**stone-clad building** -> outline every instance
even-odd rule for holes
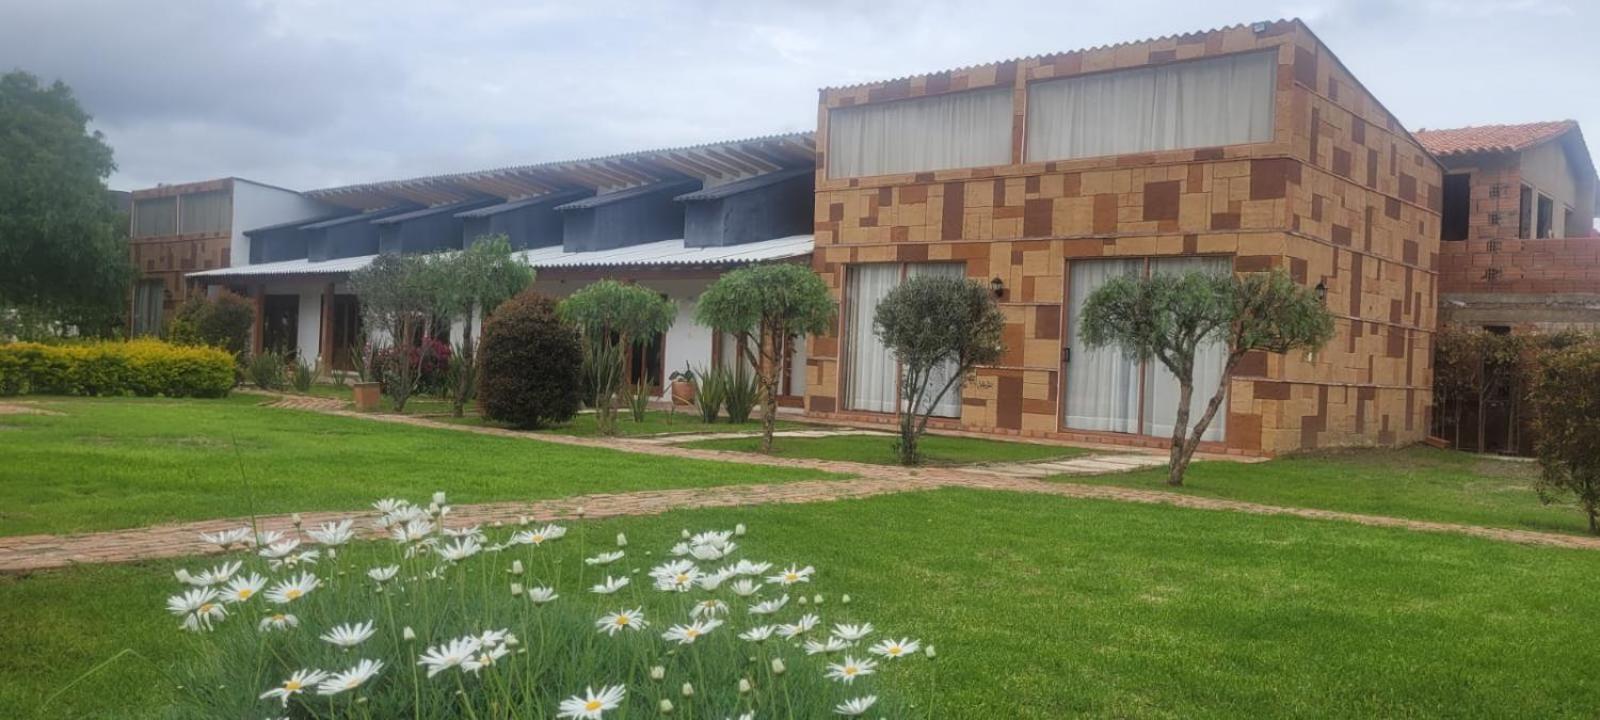
[[[843,308],[835,331],[810,341],[805,408],[815,418],[887,421],[898,403],[895,362],[871,334],[872,309],[903,277],[926,273],[957,274],[993,284],[1007,317],[1006,355],[935,410],[946,427],[1018,435],[1156,445],[1169,435],[1176,383],[1159,368],[1141,367],[1112,350],[1089,350],[1076,340],[1076,316],[1087,293],[1111,275],[1228,267],[1237,273],[1282,267],[1308,287],[1321,286],[1337,321],[1337,338],[1316,354],[1250,356],[1229,385],[1227,406],[1208,436],[1212,450],[1271,454],[1316,446],[1413,443],[1427,434],[1442,192],[1441,167],[1303,23],[1281,21],[1021,59],[820,92],[814,267],[832,287]],[[1201,366],[1216,367],[1215,351]],[[1211,393],[1202,385],[1196,405]]]

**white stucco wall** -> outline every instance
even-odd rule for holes
[[[710,277],[639,280],[637,284],[665,294],[677,305],[677,318],[665,337],[664,367],[666,374],[682,370],[686,363],[693,368],[709,367],[712,359],[712,332],[694,321],[697,298],[714,279]],[[535,290],[555,298],[563,298],[586,285],[590,281],[547,279],[542,275],[535,282]],[[666,399],[671,390],[665,387],[659,399]]]
[[[249,264],[249,238],[244,233],[248,230],[300,220],[307,220],[328,215],[335,211],[334,207],[291,191],[234,178],[230,257],[230,266],[237,267]]]
[[[299,300],[296,330],[297,356],[300,361],[315,368],[320,354],[322,310],[322,300],[326,287],[326,280],[270,280],[264,284],[266,295],[296,295]],[[348,294],[352,291],[346,281],[335,282],[335,294]]]

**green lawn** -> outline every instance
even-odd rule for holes
[[[608,543],[616,531],[627,530],[633,547],[660,547],[684,528],[751,526],[742,543],[750,556],[816,564],[820,591],[853,595],[852,612],[874,619],[881,631],[913,635],[938,646],[939,659],[884,677],[895,694],[923,704],[936,718],[1392,718],[1593,718],[1600,701],[1600,682],[1589,669],[1600,641],[1600,595],[1591,591],[1597,554],[1323,521],[1017,494],[950,489],[831,503],[681,511],[662,516],[584,523],[589,543]],[[181,691],[162,675],[193,651],[160,606],[175,584],[169,562],[138,566],[94,567],[0,579],[0,713],[8,717],[119,718],[159,717],[164,703]],[[40,700],[124,649],[136,652],[75,686],[41,712]],[[575,589],[569,577],[557,589]]]
[[[762,427],[757,416],[747,423],[731,423],[724,418],[714,423],[703,423],[698,415],[687,409],[681,409],[675,413],[648,409],[642,422],[635,421],[629,411],[625,408],[619,413],[618,422],[619,435],[627,437],[666,434],[741,433],[760,432]],[[594,414],[585,412],[566,423],[539,429],[532,432],[590,437],[599,435]],[[505,427],[500,424],[474,416],[460,418],[434,418],[459,424]],[[804,428],[807,424],[779,419],[774,428],[782,430]]]
[[[0,415],[0,535],[76,532],[139,526],[167,521],[320,509],[362,509],[377,495],[400,493],[415,497],[437,490],[447,490],[457,503],[531,499],[591,493],[827,478],[817,472],[673,459],[351,419],[259,406],[263,398],[241,395],[221,400],[33,398],[61,415]]]
[[[1584,516],[1571,504],[1542,505],[1531,486],[1539,471],[1536,463],[1492,458],[1419,446],[1401,450],[1334,451],[1294,456],[1256,464],[1197,462],[1186,475],[1185,486],[1173,492],[1270,504],[1544,531],[1586,533]],[[1056,478],[1062,481],[1167,490],[1164,468],[1121,474]]]
[[[960,437],[925,435],[921,441],[924,463],[930,465],[953,465],[977,463],[1038,461],[1080,456],[1089,452],[1080,448]],[[887,435],[842,435],[822,438],[774,438],[774,453],[779,456],[880,464],[899,464],[893,444],[897,438]],[[683,447],[752,452],[759,452],[759,438],[731,438],[698,441],[684,444]]]

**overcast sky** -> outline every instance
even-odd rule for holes
[[[817,88],[1272,18],[1301,17],[1409,128],[1575,118],[1600,139],[1600,54],[1593,50],[1600,8],[1596,0],[1310,0],[1205,2],[1194,0],[1055,0],[1048,2],[901,0],[681,0],[677,2],[482,0],[171,0],[124,2],[77,0],[0,0],[0,70],[19,68],[70,84],[113,146],[119,166],[111,187],[123,189],[233,175],[298,189],[579,157],[815,128]]]

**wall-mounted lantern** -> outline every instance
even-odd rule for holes
[[[1326,304],[1328,290],[1324,281],[1319,281],[1319,283],[1315,286],[1314,291],[1317,298],[1318,302],[1324,305]]]
[[[990,288],[995,298],[999,299],[1003,297],[1005,289],[1004,282],[1000,277],[996,276],[990,282]]]

